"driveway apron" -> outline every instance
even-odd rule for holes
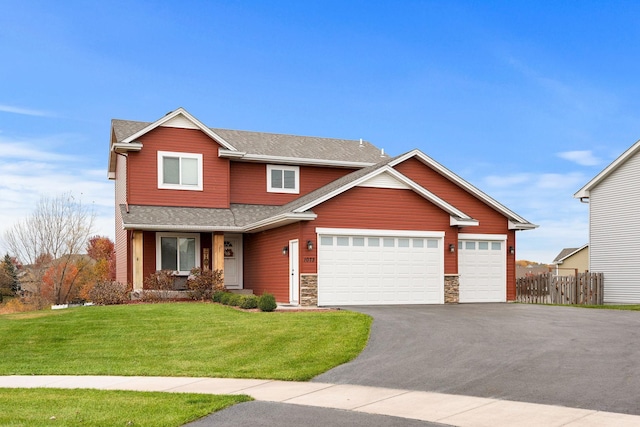
[[[515,304],[462,304],[458,305],[348,307],[374,317],[369,343],[363,353],[353,361],[333,369],[313,379],[318,382],[362,385],[457,394],[590,409],[640,415],[640,312]]]

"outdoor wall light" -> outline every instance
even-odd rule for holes
[[[313,242],[310,240],[308,240],[306,244],[307,250],[311,251],[312,249],[313,251]]]
[[[449,251],[453,253],[454,251],[455,253],[455,246],[452,242],[450,245],[449,243]]]
[[[287,256],[289,251],[289,247],[288,246],[284,246],[282,249],[282,254],[285,256]]]
[[[512,246],[509,247],[509,252],[510,254],[514,254],[515,252],[515,248]]]

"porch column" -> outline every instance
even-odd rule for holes
[[[221,270],[224,276],[224,232],[214,232],[212,241],[213,251],[213,270]]]
[[[133,290],[142,290],[144,277],[143,276],[143,231],[134,231],[132,237],[132,272]]]

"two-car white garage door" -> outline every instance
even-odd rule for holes
[[[405,231],[373,232],[369,230],[348,230],[346,234],[339,234],[334,230],[319,231],[318,264],[318,305],[364,305],[387,304],[440,304],[444,302],[443,275],[444,268],[442,242],[445,233],[403,232]]]
[[[437,232],[318,229],[318,305],[435,304],[444,304],[444,261],[445,249],[443,245],[444,232]],[[458,250],[460,281],[460,302],[506,301],[505,242],[499,240],[501,236],[492,240],[473,235],[473,239],[460,240]]]

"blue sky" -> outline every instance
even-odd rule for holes
[[[518,258],[550,263],[563,247],[579,247],[588,241],[588,207],[571,196],[640,137],[640,25],[640,2],[426,1],[177,1],[0,1],[0,235],[21,217],[29,214],[42,194],[52,195],[70,191],[95,208],[98,234],[113,237],[113,184],[106,177],[110,119],[153,121],[181,105],[210,127],[368,140],[395,156],[416,147],[541,228],[518,233]]]

